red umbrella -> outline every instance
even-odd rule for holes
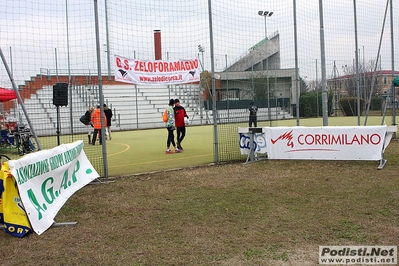
[[[17,96],[14,90],[7,89],[3,88],[0,87],[0,102],[6,102],[17,98]]]

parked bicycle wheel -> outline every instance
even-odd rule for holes
[[[18,150],[19,155],[24,155],[34,151],[36,149],[34,140],[33,140],[32,136],[33,136],[29,129],[24,129],[24,127],[19,127],[19,130],[16,132],[14,134],[15,141],[17,150]]]

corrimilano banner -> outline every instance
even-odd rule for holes
[[[265,128],[267,139],[267,153],[269,159],[305,159],[328,160],[378,160],[382,159],[382,153],[387,144],[385,146],[387,126],[329,126],[325,127],[287,127]]]
[[[322,160],[382,160],[384,152],[397,128],[390,126],[328,126],[324,127],[266,127],[262,129],[263,133],[258,133],[254,134],[253,142],[254,153],[267,154],[267,159],[299,159]],[[250,133],[243,133],[245,128],[239,128],[239,142],[241,154],[250,154]]]
[[[91,164],[83,150],[83,140],[72,143],[60,145],[52,149],[40,151],[26,155],[20,159],[8,161],[11,173],[14,178],[18,188],[20,199],[28,217],[33,230],[40,235],[54,223],[54,218],[58,212],[68,199],[77,191],[100,176]],[[8,215],[4,212],[4,216]]]
[[[140,85],[175,85],[189,83],[198,83],[200,80],[199,61],[197,58],[185,60],[181,59],[177,60],[148,60],[130,59],[116,55],[114,57],[114,64],[115,80],[121,82]]]

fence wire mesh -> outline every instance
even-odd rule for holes
[[[393,79],[391,72],[398,66],[393,57],[397,49],[392,47],[398,35],[397,24],[391,16],[399,11],[397,5],[391,7],[392,1],[315,1],[280,1],[263,6],[259,1],[220,0],[216,1],[176,1],[78,0],[53,1],[45,0],[0,1],[0,44],[11,71],[11,78],[5,70],[0,70],[0,87],[12,88],[12,80],[17,85],[33,127],[40,139],[44,149],[56,146],[60,137],[62,143],[86,138],[86,129],[79,121],[80,116],[90,107],[99,104],[102,95],[104,101],[114,112],[114,130],[130,130],[161,127],[160,116],[167,99],[177,97],[183,99],[183,105],[187,106],[194,124],[212,124],[214,116],[218,126],[218,142],[221,161],[240,159],[237,144],[237,126],[248,127],[248,104],[254,100],[259,107],[258,126],[276,126],[278,120],[296,118],[297,91],[316,90],[320,87],[323,71],[327,79],[353,74],[358,60],[364,71],[377,67]],[[114,83],[114,55],[149,60],[154,58],[154,30],[160,31],[162,38],[162,60],[199,58],[201,65],[201,83],[175,86],[147,87]],[[3,122],[16,122],[27,125],[28,120],[21,107],[22,102],[14,101],[1,103]],[[53,95],[53,85],[60,82],[68,83],[68,105],[59,107],[60,116],[58,121]],[[103,175],[100,149],[87,151],[94,166]],[[211,81],[213,76],[216,80],[216,115],[213,110]],[[98,72],[103,77],[103,94],[99,96],[98,83]],[[325,70],[322,65],[321,43],[325,44]],[[96,46],[96,20],[98,20],[100,47]],[[387,88],[384,93],[390,93],[389,81],[383,80]],[[338,95],[344,94],[341,87],[334,92]],[[298,64],[299,77],[296,77],[296,64]],[[100,70],[97,58],[98,51],[100,55]],[[321,9],[324,21],[319,18]],[[297,27],[297,39],[293,32]],[[355,35],[358,41],[355,47]],[[324,39],[319,38],[323,32]]]

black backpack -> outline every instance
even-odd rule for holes
[[[88,122],[85,114],[83,115],[82,115],[80,119],[79,118],[80,122],[81,122],[85,125],[88,125],[89,120]]]

